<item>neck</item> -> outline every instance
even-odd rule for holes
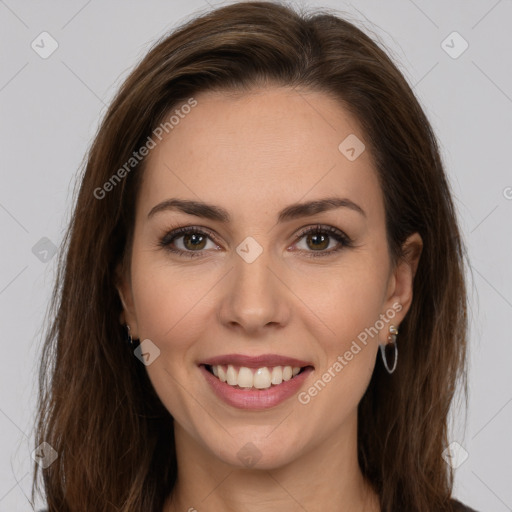
[[[190,437],[188,433],[175,423],[175,434],[178,469],[177,482],[164,507],[164,512],[187,511],[191,512],[205,510],[212,512],[254,512],[264,510],[271,512],[296,512],[299,508],[311,512],[329,510],[339,512],[380,512],[378,497],[361,473],[357,458],[357,416],[339,432],[303,453],[289,463],[270,469],[241,468],[225,463]]]

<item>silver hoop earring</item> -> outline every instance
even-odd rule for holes
[[[384,345],[381,344],[380,347],[381,354],[384,365],[388,373],[391,374],[395,371],[397,365],[398,351],[396,340],[398,334],[398,330],[393,324],[389,328],[389,332],[388,341],[390,342]],[[394,350],[394,359],[393,366],[390,370],[387,360],[386,349],[390,344]]]

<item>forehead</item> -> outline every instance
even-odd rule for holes
[[[323,93],[285,88],[264,88],[238,95],[222,92],[207,92],[193,96],[198,104],[175,118],[172,128],[148,155],[142,188],[139,192],[139,205],[145,214],[158,202],[171,197],[198,199],[219,204],[242,215],[246,212],[238,210],[251,206],[250,210],[277,210],[290,203],[335,195],[343,195],[357,202],[369,213],[382,214],[382,201],[370,151],[366,149],[354,160],[347,158],[346,146],[354,146],[359,153],[366,138],[357,121],[339,102]],[[172,110],[180,109],[179,104]]]

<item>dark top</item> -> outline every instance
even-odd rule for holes
[[[456,504],[458,508],[456,508],[457,512],[478,512],[473,509],[465,505],[459,501],[455,499],[452,499],[452,501]],[[37,512],[48,512],[48,509],[43,509],[39,511]]]
[[[464,504],[457,500],[453,499],[452,501],[456,504],[457,504],[459,508],[458,507],[457,512],[478,512],[473,509],[465,505]]]

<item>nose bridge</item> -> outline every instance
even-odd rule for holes
[[[284,321],[286,308],[282,285],[274,274],[275,270],[270,269],[276,266],[271,257],[271,252],[265,249],[253,239],[246,240],[238,246],[233,259],[233,267],[227,293],[221,311],[222,322],[231,324],[236,323],[248,330],[256,330],[270,323],[280,323]]]

